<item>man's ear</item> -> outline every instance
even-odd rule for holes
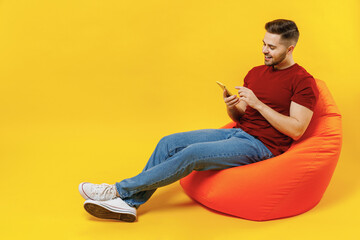
[[[287,50],[288,53],[292,53],[295,47],[294,45],[290,45]]]

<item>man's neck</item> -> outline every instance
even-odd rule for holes
[[[281,63],[277,65],[273,65],[273,69],[276,70],[282,70],[290,67],[295,64],[294,60],[291,58],[289,61],[285,62],[281,62]]]

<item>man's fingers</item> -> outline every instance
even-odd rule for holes
[[[229,96],[227,94],[227,90],[224,89],[223,92],[223,96],[224,98],[228,98]]]
[[[230,103],[236,101],[236,97],[235,99],[233,96],[229,96],[231,97],[225,98],[225,102],[228,103]]]
[[[242,89],[241,88],[238,92],[239,96],[240,95],[244,93],[246,92]]]
[[[235,99],[234,101],[227,103],[228,108],[229,107],[233,107],[237,105],[240,101],[239,99]]]
[[[229,107],[233,107],[233,105],[235,105],[239,102],[240,102],[239,98],[235,95],[233,95],[229,97],[225,97],[224,100],[227,106]]]
[[[245,87],[236,87],[234,88],[238,89],[238,93],[241,94],[239,93],[243,93],[251,91],[251,90]]]
[[[230,104],[228,105],[231,105],[239,101],[241,101],[237,98],[232,100],[226,103]]]
[[[241,86],[236,86],[235,88],[239,90],[244,90],[248,89],[248,88]]]
[[[232,99],[236,98],[236,95],[232,95],[228,97],[229,96],[226,96],[225,92],[224,94],[224,98],[228,100],[226,101],[234,100]]]

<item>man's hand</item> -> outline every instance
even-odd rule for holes
[[[233,108],[239,103],[240,103],[240,99],[235,95],[234,95],[227,97],[227,91],[225,90],[224,89],[223,94],[224,101],[228,108],[232,109]]]
[[[238,89],[238,93],[240,97],[240,100],[242,100],[246,102],[247,104],[248,105],[253,108],[256,109],[260,106],[262,102],[259,100],[253,92],[253,91],[248,88],[244,87],[236,87],[234,88]]]
[[[226,104],[227,108],[227,112],[229,116],[232,120],[236,122],[240,120],[240,119],[245,113],[246,108],[246,104],[245,102],[240,100],[236,95],[233,95],[228,97],[226,93],[226,90],[224,90],[223,95],[224,101]]]

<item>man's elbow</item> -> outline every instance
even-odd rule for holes
[[[291,135],[293,136],[290,136],[292,139],[296,141],[300,139],[303,135],[305,131],[306,130],[300,129],[296,131]]]
[[[306,122],[295,119],[296,120],[296,124],[294,124],[291,132],[291,136],[290,136],[293,140],[297,141],[298,140],[302,137],[306,130],[309,124],[310,120]]]
[[[296,141],[300,139],[302,135],[295,135],[291,137],[294,141]]]

